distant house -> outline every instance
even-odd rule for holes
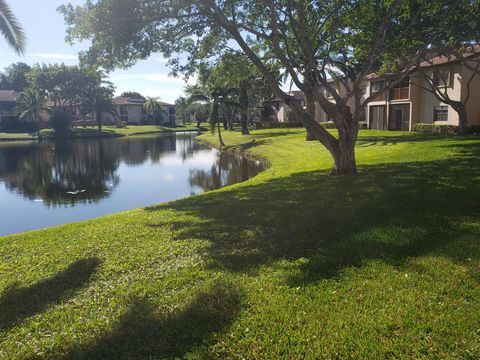
[[[14,107],[17,105],[17,100],[19,93],[12,90],[0,90],[0,125],[10,121],[17,119],[17,117],[13,112]]]
[[[280,97],[276,97],[266,102],[265,101],[265,106],[270,107],[273,113],[270,117],[272,121],[277,122],[283,123],[288,122],[298,122],[290,114],[290,108]],[[305,97],[302,91],[292,91],[288,94],[294,97],[294,101],[301,105],[299,106],[305,107]]]
[[[118,117],[119,121],[124,121],[128,123],[137,125],[147,123],[151,121],[149,115],[144,110],[143,106],[146,100],[142,98],[135,98],[119,96],[113,99]],[[165,113],[161,114],[160,123],[167,124],[174,124],[175,122],[176,109],[175,105],[159,101],[158,101]],[[109,124],[115,121],[113,116],[109,114],[104,114],[104,123]]]

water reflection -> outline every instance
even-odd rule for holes
[[[259,162],[254,162],[243,157],[235,155],[220,153],[217,159],[208,170],[198,169],[190,170],[189,181],[192,187],[198,187],[205,191],[214,190],[230,184],[242,182],[256,175],[261,165]]]
[[[0,212],[4,221],[0,224],[0,235],[8,233],[74,221],[107,214],[122,210],[154,204],[217,188],[245,180],[255,175],[262,169],[262,165],[234,155],[224,154],[200,144],[193,139],[196,134],[173,134],[160,136],[131,139],[92,139],[61,141],[44,141],[40,143],[0,143]]]
[[[101,141],[91,141],[73,142],[59,141],[57,142],[43,142],[39,145],[17,146],[0,148],[0,179],[4,181],[7,189],[22,195],[29,199],[35,200],[42,199],[45,205],[69,204],[73,205],[78,202],[95,202],[108,196],[110,190],[118,184],[120,178],[115,174],[119,164],[119,160],[115,153],[115,149]]]

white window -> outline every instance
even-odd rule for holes
[[[450,82],[449,80],[450,78],[450,71],[447,69],[435,69],[433,72],[433,85],[436,87],[440,87],[449,86]]]
[[[434,109],[434,121],[448,121],[448,106],[435,106]]]

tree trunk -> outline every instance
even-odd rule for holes
[[[248,117],[246,112],[244,111],[242,111],[241,118],[241,134],[243,135],[247,135],[249,134],[248,123]]]
[[[216,120],[217,124],[218,135],[219,141],[221,146],[225,146],[225,145],[222,138],[221,131],[220,120],[219,122],[218,116]]]
[[[357,172],[356,162],[355,155],[355,146],[357,138],[358,132],[358,127],[355,126],[355,121],[352,120],[350,126],[338,126],[338,132],[339,136],[338,141],[338,146],[332,154],[334,158],[334,168],[331,174],[353,174]]]
[[[315,102],[312,96],[306,95],[305,98],[306,110],[311,118],[313,118],[316,122],[315,115]],[[318,137],[307,128],[307,132],[306,139],[307,141],[311,141],[318,140]]]
[[[454,106],[454,109],[457,113],[459,117],[459,124],[458,133],[462,135],[467,133],[468,128],[467,123],[468,125],[467,118],[467,114],[466,110],[465,105],[464,103],[461,103]]]
[[[307,131],[314,139],[320,141],[325,146],[332,156],[334,161],[334,165],[331,175],[352,174],[357,172],[355,156],[355,147],[358,131],[358,126],[354,126],[355,122],[353,119],[349,122],[349,126],[338,126],[339,139],[336,139],[325,131],[321,125],[312,118],[310,116],[308,112],[304,112],[303,117],[303,122]],[[343,123],[340,121],[336,121],[336,123]],[[337,114],[337,116],[342,116],[341,114]]]
[[[249,101],[248,97],[247,88],[248,84],[246,82],[242,82],[240,88],[240,93],[239,100],[240,104],[241,120],[241,131],[242,135],[246,135],[249,134],[248,125],[248,111]]]
[[[102,124],[103,126],[102,121],[101,113],[102,112],[98,111],[96,113],[96,120],[99,132],[103,131],[102,130]]]

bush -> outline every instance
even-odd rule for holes
[[[290,123],[270,122],[258,122],[254,124],[256,130],[263,129],[286,128],[299,128],[303,127],[303,123],[300,122]]]
[[[326,129],[335,129],[336,127],[333,121],[327,121],[325,122],[321,122],[321,125]]]
[[[68,131],[70,129],[71,121],[70,117],[64,112],[62,111],[54,111],[50,117],[50,122],[53,129],[55,133],[64,133]]]
[[[433,124],[419,123],[414,125],[413,130],[414,132],[418,132],[426,134],[454,134],[458,133],[458,126],[454,125],[442,124]]]
[[[473,134],[477,134],[480,133],[480,125],[472,125],[468,127],[468,132]]]
[[[289,123],[301,123],[301,121],[293,110],[288,110],[286,114],[286,122]]]
[[[126,128],[127,126],[127,122],[125,121],[118,121],[116,124],[116,128]]]

